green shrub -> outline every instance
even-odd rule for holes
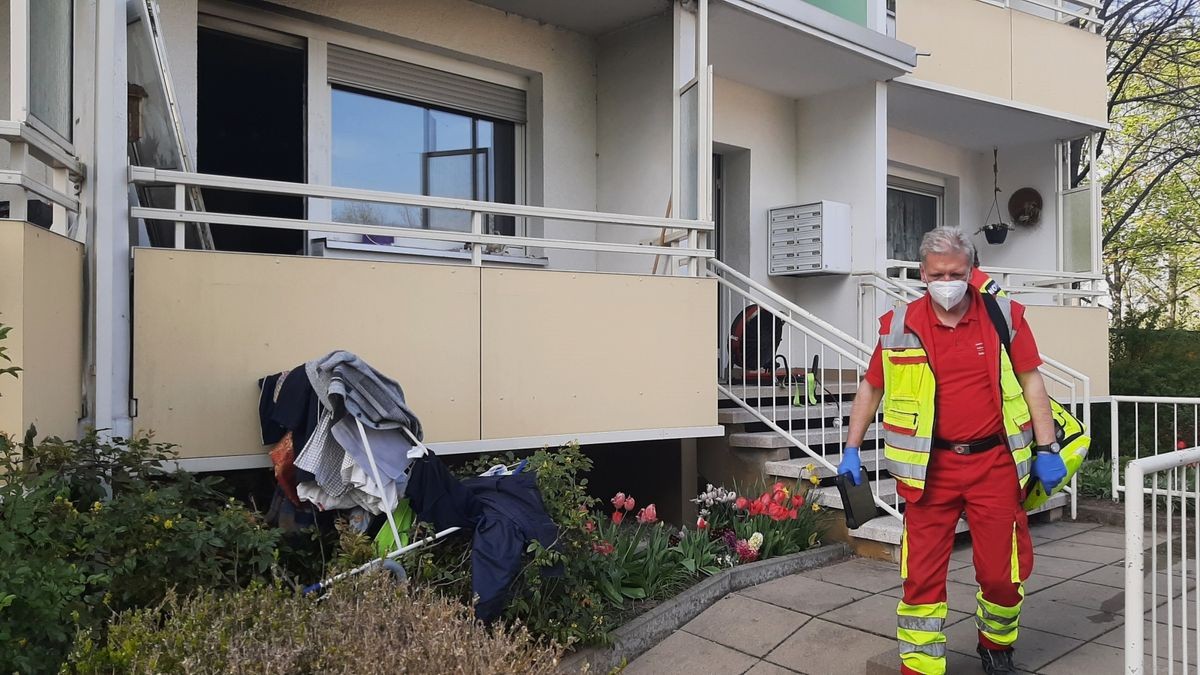
[[[563,652],[560,646],[536,641],[524,627],[487,629],[475,622],[467,606],[428,590],[412,590],[385,580],[384,575],[370,574],[336,587],[320,602],[260,584],[244,591],[223,594],[206,592],[182,601],[172,594],[158,607],[127,612],[116,618],[105,637],[80,635],[67,670],[83,675],[180,673],[367,674],[460,672],[467,673],[554,673]]]
[[[32,432],[22,444],[0,437],[0,672],[53,672],[67,652],[77,629],[100,629],[113,612],[159,603],[171,587],[184,594],[203,588],[237,588],[269,573],[274,562],[278,533],[262,528],[257,517],[219,492],[215,479],[200,479],[186,472],[170,473],[160,467],[174,456],[170,446],[145,439],[103,441],[94,432],[79,442],[49,438],[35,444]]]

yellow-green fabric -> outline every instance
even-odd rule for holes
[[[1019,630],[1018,626],[1022,602],[1013,607],[1006,607],[985,600],[981,591],[977,593],[978,606],[976,617],[976,627],[987,639],[1000,646],[1011,646],[1017,639]],[[1022,587],[1019,591],[1024,598],[1024,592]]]
[[[943,631],[948,611],[946,602],[922,605],[910,605],[900,600],[897,608],[898,622],[897,635],[900,657],[903,664],[914,671],[927,675],[943,675],[946,671],[946,637]]]
[[[916,489],[923,490],[932,446],[937,382],[928,360],[928,354],[917,335],[903,330],[908,306],[895,309],[889,333],[881,338],[884,391],[882,403],[885,449],[884,455],[888,470],[894,478]],[[1002,414],[1008,446],[1013,456],[1021,487],[1026,486],[1031,466],[1033,436],[1030,412],[1006,351],[1001,348],[999,365],[1002,400]],[[1011,327],[1011,301],[1000,296],[999,301]],[[992,401],[979,401],[979,405],[991,405]]]

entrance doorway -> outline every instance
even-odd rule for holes
[[[302,39],[282,35],[277,43],[203,27],[198,31],[198,172],[212,174],[305,183],[305,100],[306,56]],[[305,231],[212,224],[212,236],[217,250],[283,254],[304,253]],[[300,219],[305,217],[304,198],[205,188],[202,194],[207,211]]]

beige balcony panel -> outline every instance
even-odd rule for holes
[[[180,444],[183,459],[264,453],[259,436],[257,379],[340,348],[353,351],[402,384],[411,404],[421,417],[429,441],[479,440],[479,270],[467,267],[336,260],[313,258],[139,248],[135,253],[134,395],[139,400],[135,429],[153,430],[159,440]]]
[[[716,342],[716,287],[713,279],[487,269],[483,271],[483,437],[496,438],[644,429],[711,426],[716,424],[715,348]]]
[[[1089,120],[1107,120],[1107,84],[1106,80],[1105,43],[1102,36],[1024,13],[1012,11],[1012,98],[1021,103],[1064,112]]]
[[[912,77],[1000,98],[1010,98],[1012,93],[1012,48],[1009,10],[975,0],[898,0],[896,23],[898,39],[915,47],[920,56]]]
[[[1109,364],[1108,309],[1093,307],[1026,306],[1026,318],[1032,330],[1039,348],[1042,353],[1083,373],[1091,378],[1091,395],[1093,399],[1109,396]],[[1068,402],[1060,385],[1047,379],[1046,383],[1049,393],[1064,403]],[[1082,390],[1076,393],[1082,397]]]
[[[0,220],[0,322],[14,327],[4,345],[13,364],[0,362],[0,367],[16,365],[22,368],[19,379],[0,375],[0,432],[20,436],[31,424],[36,425],[40,437],[51,435],[74,439],[82,411],[83,352],[83,276],[84,254],[80,243],[23,222]]]

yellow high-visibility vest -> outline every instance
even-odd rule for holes
[[[881,337],[884,392],[882,401],[886,467],[894,478],[918,490],[923,490],[932,447],[935,410],[936,381],[927,352],[916,334],[904,331],[908,305],[895,309],[888,334]],[[1014,458],[1020,485],[1023,489],[1028,480],[1032,461],[1033,430],[1030,412],[1006,349],[1000,348],[999,360],[1002,413],[1008,446]],[[1015,336],[1012,329],[1011,299],[997,295],[997,300],[1005,318],[1010,334]],[[993,405],[990,401],[980,401],[979,405]]]

